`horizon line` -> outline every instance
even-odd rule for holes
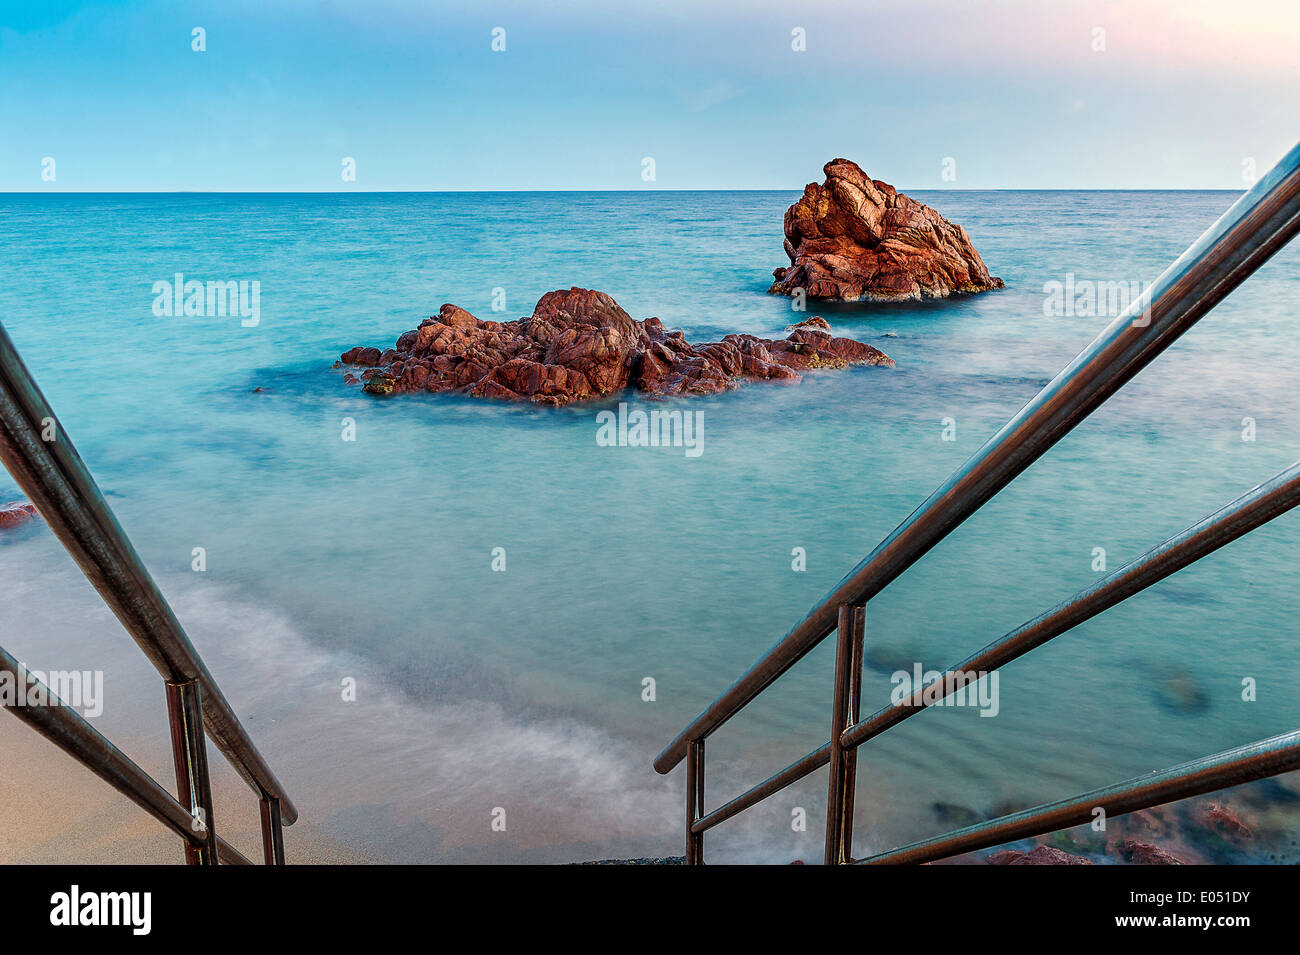
[[[359,194],[371,195],[528,194],[605,194],[701,193],[777,193],[802,192],[804,187],[785,188],[701,188],[599,189],[591,188],[509,189],[364,189],[322,190],[292,189],[285,190],[263,189],[83,190],[44,189],[0,190],[0,196],[57,195],[291,195],[336,196]],[[1250,187],[969,187],[965,188],[941,187],[895,188],[899,192],[1165,192],[1246,192]]]

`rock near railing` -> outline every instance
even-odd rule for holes
[[[29,503],[23,502],[15,502],[0,505],[0,531],[12,530],[26,525],[39,518],[38,510]]]

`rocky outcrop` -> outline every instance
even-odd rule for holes
[[[989,856],[986,862],[991,865],[1094,865],[1092,861],[1080,856],[1069,854],[1057,848],[1041,845],[1026,853],[1018,850],[1003,850]]]
[[[1120,843],[1118,850],[1120,857],[1127,863],[1137,865],[1182,865],[1187,863],[1162,847],[1132,839],[1127,839]]]
[[[574,288],[549,292],[540,299],[530,317],[510,322],[483,321],[456,305],[444,304],[439,313],[399,337],[394,348],[356,347],[342,354],[339,365],[354,368],[344,379],[377,396],[426,392],[459,392],[478,397],[559,405],[607,397],[632,389],[654,396],[714,394],[732,389],[745,379],[795,383],[810,369],[839,369],[854,365],[893,365],[893,361],[873,346],[831,334],[829,325],[819,317],[800,322],[783,341],[732,333],[718,342],[691,345],[681,331],[667,331],[657,317],[635,321],[606,293]]]
[[[35,507],[29,503],[19,502],[0,505],[0,532],[11,530],[24,526],[37,519],[39,515]]]
[[[848,301],[890,301],[931,299],[1004,287],[1003,280],[991,276],[962,226],[950,222],[933,209],[901,193],[882,181],[870,179],[854,162],[836,158],[824,166],[825,184],[808,183],[802,197],[784,214],[785,250],[792,265],[775,269],[770,293],[789,295],[802,288],[809,298]]]
[[[1254,834],[1250,826],[1246,824],[1234,810],[1218,802],[1210,802],[1198,806],[1194,811],[1193,817],[1203,830],[1234,843],[1242,843],[1251,839]]]

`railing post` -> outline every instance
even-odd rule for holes
[[[705,814],[704,806],[705,768],[705,739],[690,741],[687,748],[686,791],[686,850],[685,861],[687,865],[703,865],[704,832],[696,833],[692,831],[693,824]]]
[[[265,865],[285,865],[282,824],[279,800],[268,796],[263,796],[261,800],[261,823]]]
[[[851,851],[856,771],[856,748],[844,748],[839,740],[847,728],[860,720],[860,709],[865,620],[865,607],[846,604],[839,607],[833,705],[830,736],[830,778],[828,791],[825,853],[825,865],[845,864],[851,861]]]
[[[197,678],[182,682],[166,681],[166,695],[179,802],[190,811],[195,820],[194,829],[198,832],[201,819],[206,838],[205,843],[197,846],[187,841],[185,849],[187,865],[218,865],[216,834],[213,819],[213,804],[203,723],[200,685]]]

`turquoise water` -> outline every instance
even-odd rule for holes
[[[344,385],[330,364],[351,345],[387,345],[447,301],[485,317],[522,317],[544,291],[576,285],[607,290],[637,319],[655,315],[696,342],[737,330],[772,336],[802,316],[764,291],[782,255],[780,218],[795,193],[0,196],[0,316],[135,543],[315,833],[366,855],[410,861],[546,861],[680,852],[682,776],[656,777],[651,758],[1108,322],[1109,316],[1046,316],[1044,284],[1067,279],[1148,283],[1237,198],[1229,192],[917,192],[967,231],[1006,291],[929,306],[816,308],[838,331],[882,347],[898,365],[810,375],[798,388],[758,385],[680,405],[704,414],[705,450],[598,447],[594,409],[538,410],[436,395],[377,402]],[[1299,346],[1300,248],[1278,256],[1129,387],[869,607],[864,709],[886,704],[894,669],[943,668],[1095,579],[1094,548],[1104,547],[1110,570],[1292,463],[1300,442]],[[861,750],[857,851],[880,849],[940,830],[935,802],[985,812],[1059,797],[1300,726],[1294,563],[1300,528],[1294,513],[1016,663],[1002,674],[997,718],[955,708],[923,714]],[[48,532],[0,543],[0,641],[34,668],[103,665],[109,686],[102,729],[135,734],[156,709],[146,667]],[[709,743],[710,806],[825,741],[832,648],[824,645]],[[825,778],[820,774],[709,835],[710,859],[818,859]],[[156,317],[152,285],[179,272],[192,279],[260,281],[260,319]],[[793,808],[808,809],[808,832],[791,831]],[[1244,677],[1258,680],[1258,700],[1240,700]],[[341,700],[343,679],[358,680],[357,702]],[[206,549],[207,571],[191,570],[193,548]],[[792,571],[792,548],[806,549],[807,570]],[[492,570],[493,548],[506,549],[506,572]],[[506,291],[505,315],[490,310],[496,288]],[[506,832],[490,828],[495,808],[506,809]],[[3,474],[0,502],[19,495]]]

